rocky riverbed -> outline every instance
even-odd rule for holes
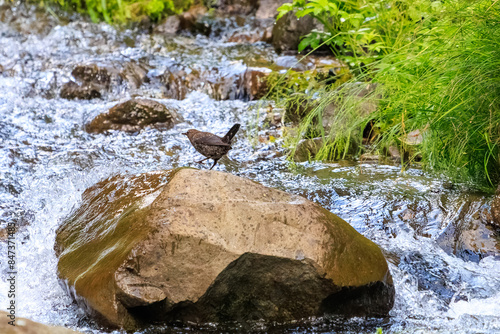
[[[208,168],[193,162],[201,158],[181,133],[192,128],[223,134],[235,123],[242,124],[228,157],[220,160],[216,170],[260,183],[315,202],[341,218],[380,248],[388,263],[395,287],[394,306],[386,318],[355,318],[345,322],[329,316],[310,317],[299,322],[271,323],[252,323],[254,329],[293,333],[313,331],[373,332],[380,326],[387,332],[446,332],[489,333],[500,332],[500,270],[498,236],[488,213],[493,196],[469,190],[466,185],[451,185],[444,179],[430,176],[415,168],[401,174],[399,167],[364,161],[308,162],[293,164],[285,159],[286,153],[281,144],[282,119],[270,102],[258,101],[266,88],[262,79],[271,71],[295,66],[296,55],[278,55],[270,43],[268,17],[257,8],[232,8],[241,15],[212,17],[200,11],[184,15],[169,31],[165,25],[150,29],[122,29],[77,18],[71,21],[56,18],[44,11],[22,5],[3,4],[0,11],[0,225],[5,240],[7,224],[16,224],[17,273],[17,315],[46,324],[62,326],[89,333],[108,333],[74,301],[60,283],[58,275],[58,259],[54,250],[56,232],[71,213],[83,204],[82,194],[100,182],[113,177],[128,177],[181,167]],[[300,70],[337,68],[342,65],[332,59],[310,58]],[[197,331],[198,328],[157,325],[141,329],[142,333]],[[0,304],[8,305],[7,270],[1,258]],[[216,318],[208,318],[204,330],[216,331]],[[108,127],[92,131],[90,126],[95,118]],[[7,254],[7,243],[1,241],[0,254]]]

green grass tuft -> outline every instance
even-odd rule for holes
[[[43,0],[35,2],[52,10],[52,7],[57,7],[67,11],[71,11],[89,15],[93,22],[104,21],[108,23],[122,24],[128,22],[139,22],[145,19],[155,22],[166,16],[180,13],[186,10],[193,4],[193,0]]]
[[[304,120],[299,133],[303,135],[308,127],[317,117],[321,117],[326,106],[334,104],[336,109],[331,130],[324,134],[325,142],[316,159],[338,159],[346,156],[353,146],[361,145],[363,131],[370,122],[375,139],[371,150],[380,152],[392,145],[396,145],[402,152],[406,152],[409,162],[420,161],[423,167],[438,173],[444,172],[454,180],[471,183],[474,187],[492,190],[500,180],[499,156],[500,150],[500,1],[478,1],[452,0],[433,2],[418,0],[398,10],[401,17],[397,20],[387,18],[394,18],[395,5],[383,7],[372,24],[380,34],[380,40],[386,40],[383,57],[368,66],[353,80],[333,92],[319,92],[321,98],[316,107]],[[364,114],[359,111],[363,103],[375,103],[379,106],[374,113]],[[418,129],[423,136],[420,144],[411,143],[407,135]],[[361,97],[356,97],[365,85],[354,82],[372,83],[376,89]]]

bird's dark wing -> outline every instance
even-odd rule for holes
[[[225,146],[230,147],[231,145],[222,141],[223,140],[219,137],[214,135],[209,135],[211,136],[206,136],[200,137],[195,139],[196,143],[201,144],[215,146]]]

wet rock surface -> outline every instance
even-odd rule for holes
[[[189,31],[194,33],[201,32],[206,34],[210,34],[210,28],[202,22],[202,19],[207,12],[207,9],[203,6],[198,5],[193,7],[187,11],[179,15],[178,16],[179,21],[177,30],[184,30]],[[171,21],[175,27],[176,23],[172,18]]]
[[[111,75],[108,69],[104,68],[101,68],[94,64],[90,65],[86,65],[76,66],[71,73],[77,82],[71,81],[67,82],[62,88],[60,94],[61,97],[67,99],[84,99],[88,100],[101,97],[103,92],[107,91],[109,89],[111,82]]]
[[[260,42],[270,42],[272,37],[272,27],[262,29],[257,29],[253,31],[249,31],[237,32],[233,33],[230,37],[227,38],[227,42],[244,44],[249,42],[250,44]]]
[[[273,19],[277,17],[278,13],[277,9],[282,5],[285,3],[290,2],[287,0],[260,0],[259,3],[259,7],[256,13],[255,12],[255,17],[258,19],[264,20],[269,19]]]
[[[300,41],[301,37],[307,35],[315,26],[314,20],[310,16],[305,16],[299,19],[291,11],[279,19],[274,26],[272,34],[272,44],[278,53],[286,51],[291,51],[296,52]]]
[[[217,0],[217,7],[219,11],[225,14],[236,15],[234,14],[240,15],[244,15],[255,14],[255,13],[259,7],[259,0]]]
[[[285,321],[331,313],[343,315],[383,316],[392,308],[394,289],[388,268],[380,249],[336,216],[304,198],[261,186],[249,180],[219,172],[181,169],[176,171],[151,173],[132,177],[116,177],[88,189],[83,196],[84,204],[58,229],[55,248],[59,259],[59,275],[69,289],[75,289],[76,299],[91,309],[91,313],[104,324],[131,329],[152,320],[159,321],[243,321],[261,319],[269,321]],[[113,201],[103,207],[110,194],[114,194]],[[118,213],[117,219],[107,220],[107,216]],[[111,244],[122,245],[107,253]],[[84,253],[87,258],[82,262],[76,262]]]
[[[491,205],[491,218],[492,223],[496,225],[496,227],[500,228],[500,184],[493,199]]]
[[[294,152],[293,159],[296,162],[302,162],[309,161],[313,160],[317,153],[318,153],[324,142],[323,138],[314,138],[312,139],[304,139],[299,142]]]
[[[80,85],[72,81],[70,81],[63,86],[60,93],[60,97],[66,99],[75,99],[88,100],[96,98],[101,98],[102,94],[101,95],[102,86],[91,83],[84,83]]]
[[[179,123],[181,119],[175,111],[169,109],[164,105],[156,101],[144,99],[134,99],[121,103],[113,107],[106,113],[99,115],[85,126],[87,131],[93,133],[101,133],[110,130],[118,130],[128,132],[136,132],[146,127],[153,127],[157,129],[170,129],[177,123]]]
[[[443,250],[464,259],[464,260],[478,262],[482,259],[488,256],[495,256],[500,258],[500,234],[492,228],[479,220],[474,220],[465,226],[455,226],[455,224],[450,224],[446,230],[442,233],[436,241]]]
[[[122,71],[120,73],[121,77],[128,82],[132,89],[136,89],[140,87],[145,83],[151,82],[148,76],[148,68],[136,61],[132,61],[124,64]]]
[[[254,100],[263,97],[267,92],[267,85],[266,78],[272,70],[267,68],[249,67],[241,66],[230,73],[215,67],[207,70],[199,70],[193,67],[179,66],[171,66],[161,77],[161,81],[164,83],[163,90],[165,96],[170,98],[182,100],[192,91],[201,91],[209,95],[216,100]]]
[[[286,322],[292,319],[302,319],[305,315],[332,314],[339,314],[347,316],[364,316],[368,313],[372,316],[385,316],[391,309],[390,303],[383,305],[378,301],[369,299],[386,294],[386,301],[393,299],[393,292],[382,283],[377,291],[370,286],[359,288],[340,288],[318,271],[313,261],[307,260],[298,260],[251,253],[245,253],[236,260],[232,262],[220,273],[204,295],[196,303],[178,307],[167,319],[172,320],[182,319],[186,321],[197,322],[239,322],[251,320],[256,321],[264,319],[268,321]],[[358,291],[357,295],[352,291]]]
[[[63,327],[59,327],[41,324],[42,323],[35,322],[25,318],[16,318],[14,322],[15,326],[10,325],[8,322],[10,320],[7,313],[3,311],[0,311],[0,316],[2,319],[0,322],[0,332],[3,334],[78,334],[82,332],[80,332],[69,329]]]

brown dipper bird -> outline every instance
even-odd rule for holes
[[[210,170],[214,167],[219,159],[223,156],[228,153],[231,148],[231,141],[239,129],[241,124],[235,124],[228,132],[224,137],[220,137],[214,134],[207,132],[202,132],[198,130],[194,129],[190,129],[185,133],[181,133],[188,137],[191,143],[197,151],[206,157],[206,158],[196,163],[200,163],[208,159],[213,159],[214,162]]]

